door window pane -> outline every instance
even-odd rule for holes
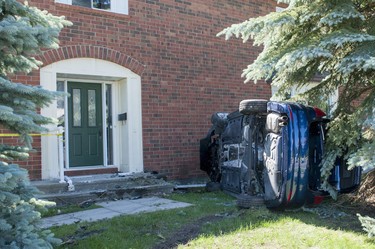
[[[81,126],[82,121],[81,108],[81,90],[79,89],[73,89],[72,91],[73,109],[73,126]]]
[[[88,90],[88,125],[91,127],[95,127],[96,125],[96,91],[94,90]]]
[[[64,116],[65,112],[64,105],[64,97],[59,97],[57,100],[57,112],[58,126],[60,126],[64,127]],[[65,92],[64,81],[58,81],[56,85],[56,90],[60,92]]]
[[[110,84],[106,84],[106,120],[107,125],[106,129],[107,135],[107,164],[112,166],[113,162],[113,136],[112,117],[112,88]]]

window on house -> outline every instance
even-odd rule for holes
[[[111,8],[111,1],[109,0],[72,0],[72,5],[80,6],[85,7],[99,9],[110,10]]]
[[[106,10],[110,9],[111,3],[111,1],[109,0],[94,0],[92,1],[93,7],[93,8],[102,9],[108,9]]]
[[[88,8],[106,10],[112,12],[124,14],[128,14],[128,0],[55,0],[55,2],[71,5],[84,7]]]

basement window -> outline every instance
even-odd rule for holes
[[[108,11],[116,13],[124,14],[128,14],[128,0],[55,0],[55,2],[60,3],[76,6],[84,7],[87,8],[96,9]]]

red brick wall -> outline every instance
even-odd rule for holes
[[[28,170],[29,175],[31,180],[40,179],[41,177],[41,138],[38,136],[33,136],[33,149],[29,152],[29,156],[28,160],[22,161],[13,161],[8,163],[18,164],[22,167]],[[39,76],[39,72],[33,72],[27,75],[25,74],[21,74],[10,76],[11,80],[15,82],[19,82],[32,85],[38,85],[40,77]],[[0,138],[0,144],[15,145],[23,145],[20,140],[18,136],[7,136],[8,133],[14,134],[14,133],[0,126],[0,134],[3,134],[4,136]]]
[[[47,10],[53,14],[66,16],[74,25],[63,30],[60,37],[61,47],[78,45],[93,46],[118,51],[145,66],[142,75],[142,98],[144,161],[145,170],[154,170],[168,174],[171,178],[184,178],[201,176],[203,172],[199,171],[199,139],[205,136],[210,126],[210,115],[216,111],[232,111],[238,108],[238,103],[244,98],[270,98],[270,86],[262,82],[256,85],[252,83],[244,84],[244,79],[240,77],[243,69],[256,58],[261,48],[253,48],[251,42],[243,44],[241,40],[232,39],[226,42],[223,37],[216,38],[217,33],[231,24],[240,22],[251,17],[259,16],[275,10],[276,1],[268,0],[241,1],[229,0],[196,0],[192,1],[174,0],[155,1],[151,0],[129,0],[129,16],[61,4],[55,4],[53,0],[30,0],[28,4]],[[19,76],[18,81],[35,84],[39,81],[38,73],[34,72],[32,77]],[[40,171],[31,171],[31,177],[35,179],[40,178]],[[32,169],[41,164],[32,160],[27,167]],[[44,65],[54,60],[44,57]],[[35,148],[40,151],[39,141]],[[64,57],[70,56],[68,51]],[[40,159],[40,153],[35,157]]]
[[[13,161],[8,163],[13,163],[18,164],[22,167],[28,170],[29,176],[30,174],[31,179],[40,179],[41,177],[41,141],[40,137],[33,137],[33,147],[34,147],[32,151],[30,151],[28,160],[24,161]],[[6,133],[15,134],[6,129],[0,128],[0,134],[2,134],[5,136],[0,137],[0,144],[15,145],[20,145],[22,144],[18,136],[7,136]]]

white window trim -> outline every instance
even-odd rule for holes
[[[92,8],[92,9],[104,11],[116,13],[128,15],[128,0],[111,0],[111,8],[110,10],[106,10],[102,9]],[[70,5],[72,5],[72,0],[55,0],[56,3],[60,3]]]

